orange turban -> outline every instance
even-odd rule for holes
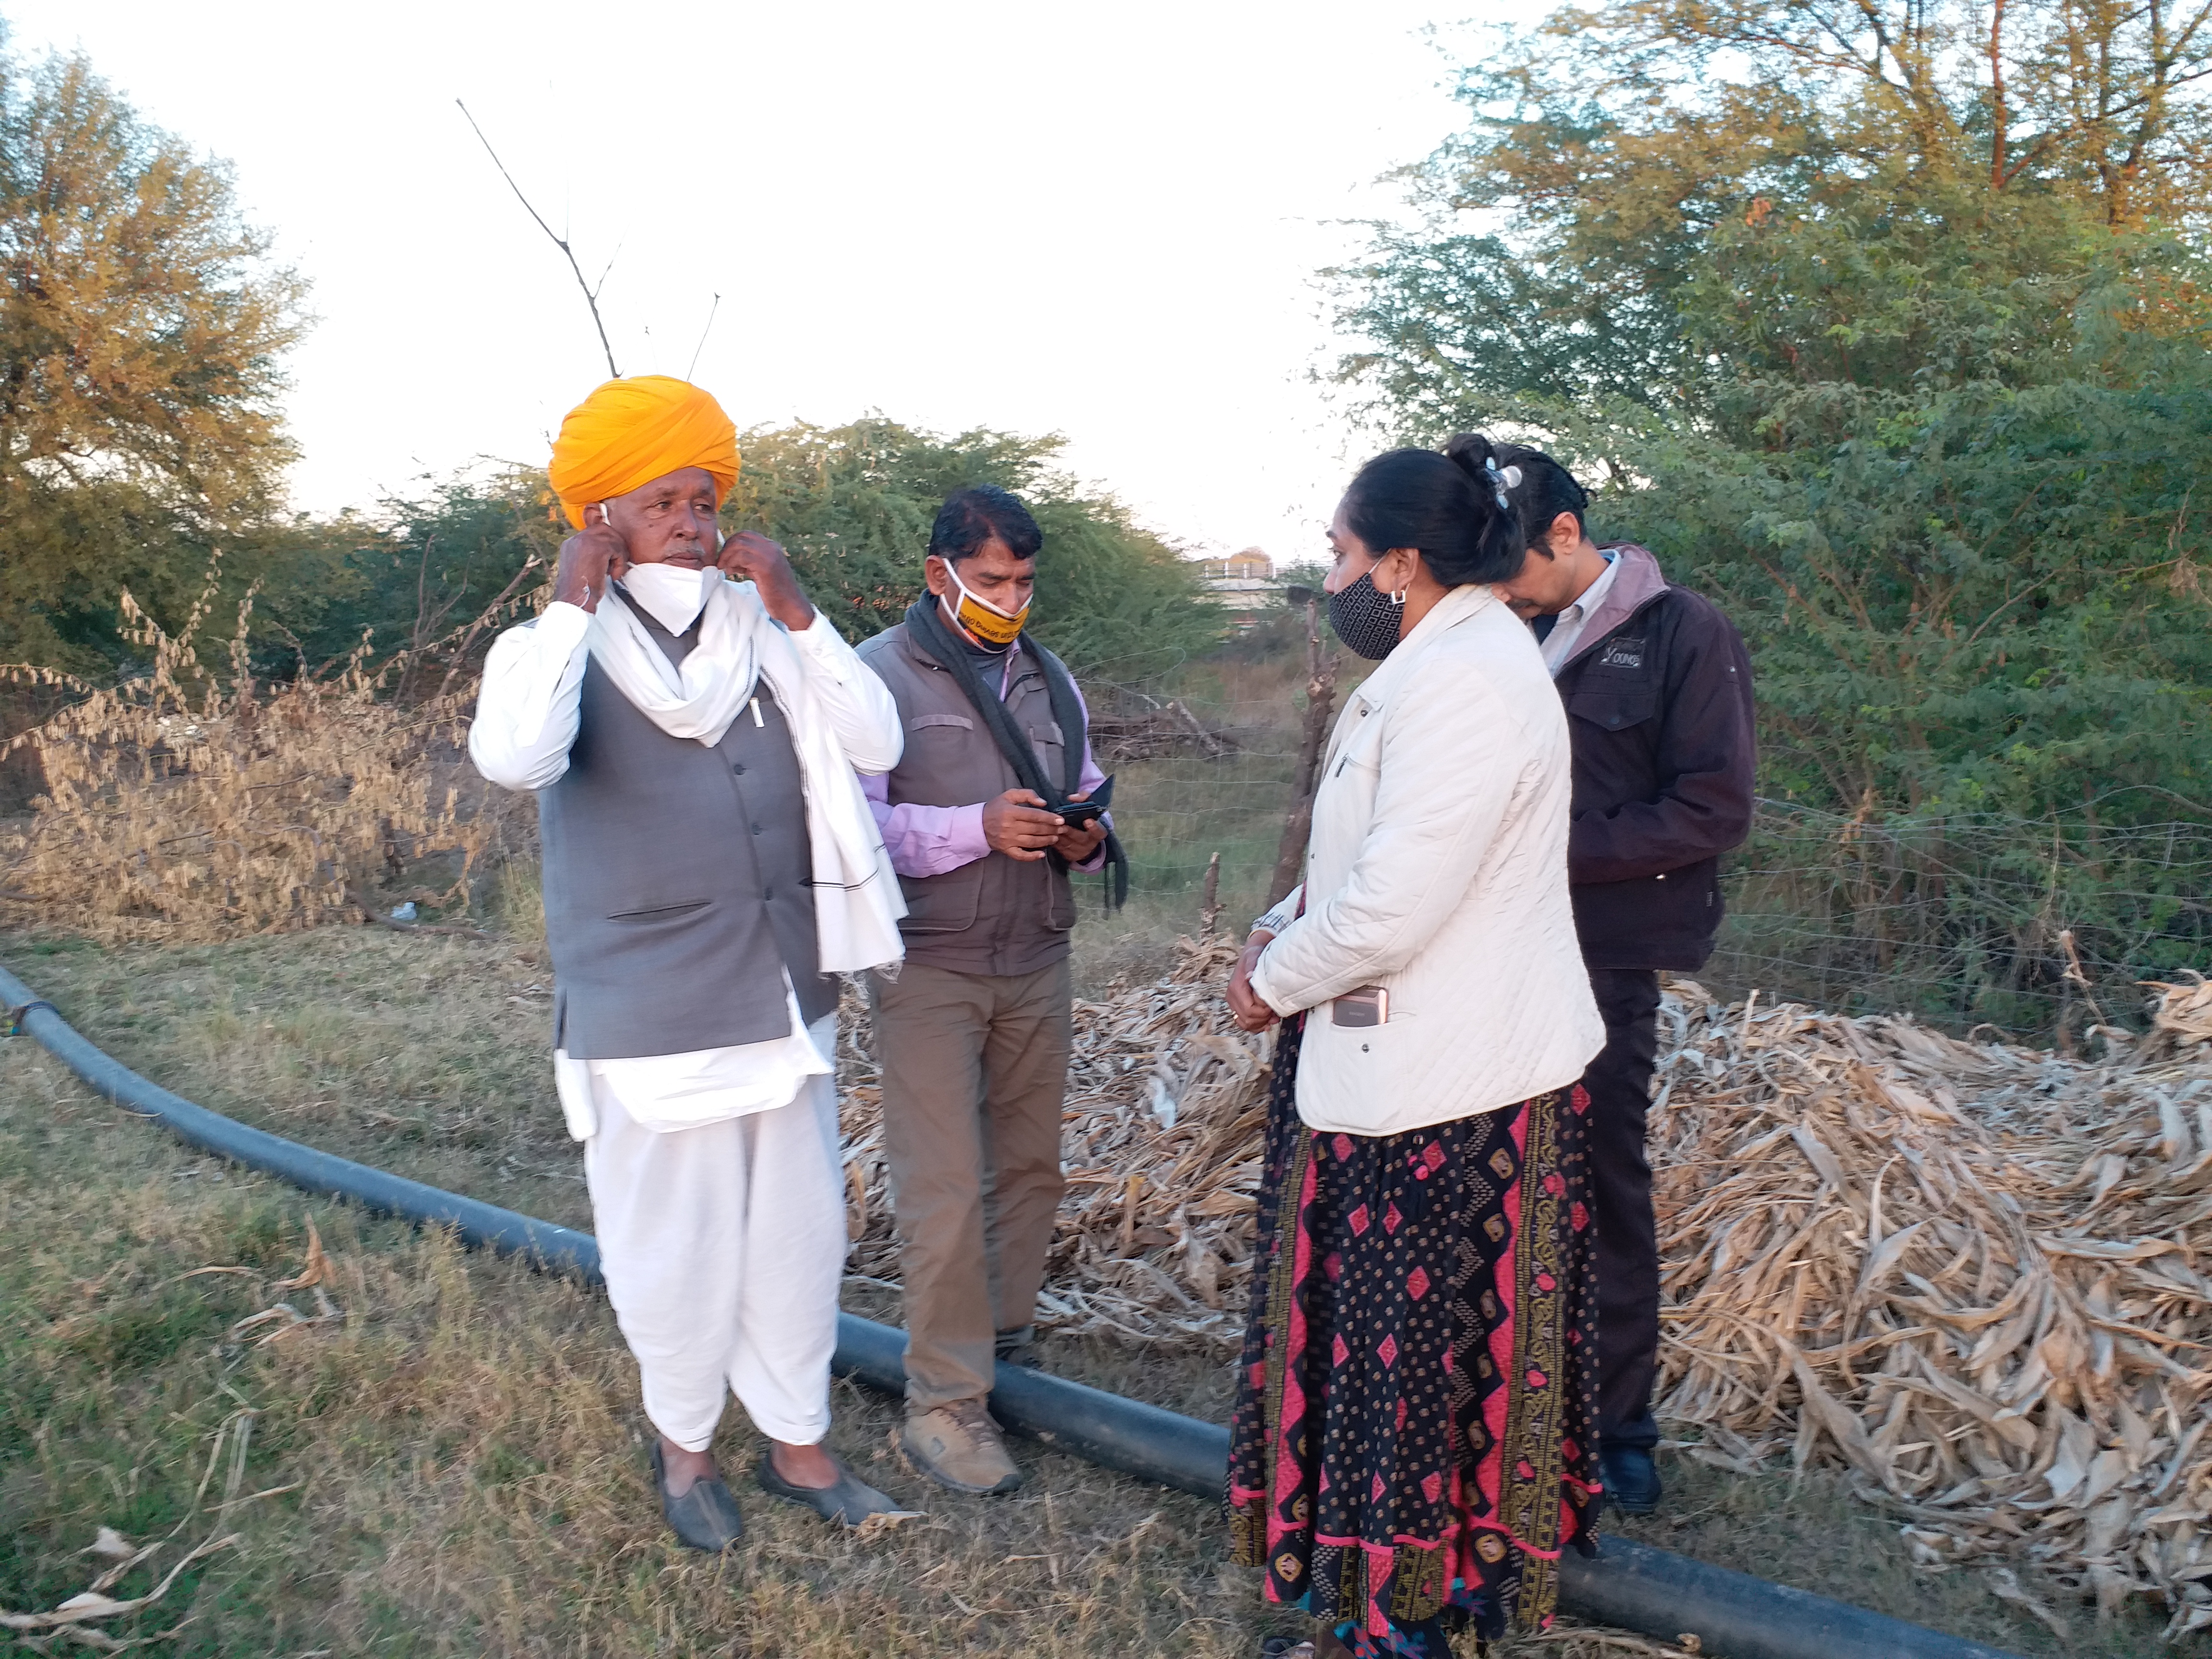
[[[733,423],[710,394],[688,382],[665,376],[648,375],[611,380],[604,383],[565,417],[553,447],[549,480],[572,525],[582,528],[586,507],[621,495],[684,467],[699,467],[715,479],[718,502],[733,484],[740,468]]]

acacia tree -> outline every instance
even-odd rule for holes
[[[144,121],[78,56],[52,57],[27,71],[0,57],[0,656],[83,667],[109,656],[116,640],[116,596],[125,586],[155,609],[189,594],[215,545],[264,526],[291,451],[278,409],[283,355],[304,329],[302,280],[270,261],[268,237],[242,220],[228,168]]]
[[[1534,33],[1504,38],[1459,81],[1468,127],[1407,173],[1422,218],[1414,227],[1378,227],[1372,258],[1340,272],[1346,325],[1370,343],[1342,367],[1388,410],[1430,427],[1450,423],[1459,405],[1506,396],[1612,399],[1698,416],[1745,374],[1880,382],[1963,349],[1962,361],[1936,366],[1955,382],[2063,336],[2070,304],[2115,279],[2130,283],[2149,323],[2170,330],[2203,327],[2206,313],[2193,276],[2175,276],[2171,245],[2207,230],[2212,120],[2202,88],[2212,69],[2212,2],[2105,4],[2094,0],[1622,0],[1593,9],[1564,8]],[[1842,349],[1890,335],[1908,313],[1973,295],[1979,315],[1850,362]],[[1832,263],[1847,241],[1864,282]]]
[[[1038,568],[1036,635],[1080,673],[1133,682],[1161,673],[1218,641],[1220,613],[1205,603],[1194,568],[1160,538],[1142,529],[1116,501],[1086,495],[1054,469],[1063,440],[976,430],[946,438],[873,416],[842,427],[795,426],[752,430],[740,438],[744,465],[725,509],[733,525],[760,530],[787,544],[799,577],[849,639],[861,640],[899,621],[918,592],[932,521],[945,495],[965,485],[994,483],[1023,495],[1047,538]]]
[[[2212,226],[2204,77],[2212,73],[2212,3],[1922,0],[1613,0],[1504,40],[1461,80],[1467,130],[1408,172],[1418,219],[1378,229],[1372,258],[1338,273],[1347,327],[1366,338],[1340,373],[1411,437],[1500,426],[1536,436],[1597,484],[1594,528],[1651,546],[1671,577],[1718,599],[1747,635],[1759,694],[1762,793],[1847,820],[1834,839],[1780,840],[1754,854],[1775,890],[1743,897],[1823,919],[1780,956],[1875,945],[1850,971],[1887,972],[1898,927],[1920,927],[1946,980],[2048,988],[2069,968],[2056,934],[2069,927],[2094,971],[2119,978],[2201,958],[2209,936],[2195,898],[2212,863],[2212,635],[2202,481],[2212,469],[2212,331],[2204,240]],[[2005,904],[1977,913],[1953,890],[1960,863],[2004,871]],[[1934,849],[1875,867],[1874,844]]]

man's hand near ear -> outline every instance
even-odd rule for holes
[[[605,507],[596,506],[586,509],[586,527],[565,540],[559,551],[555,583],[555,599],[594,613],[610,583],[621,579],[630,564],[626,543],[607,521]]]

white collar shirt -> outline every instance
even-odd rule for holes
[[[1574,602],[1558,613],[1551,630],[1539,643],[1547,670],[1555,678],[1570,658],[1590,617],[1597,610],[1620,568],[1616,554],[1606,552],[1606,568]]]

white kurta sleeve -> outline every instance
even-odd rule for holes
[[[538,618],[507,629],[495,641],[485,664],[476,716],[469,734],[469,752],[480,774],[495,784],[514,790],[540,790],[557,781],[568,769],[569,750],[579,729],[580,690],[588,654],[585,638],[592,617],[579,606],[556,601]]]
[[[864,664],[819,609],[809,628],[788,634],[823,715],[853,767],[860,773],[872,775],[891,771],[902,756],[903,729],[893,696],[883,681]]]

